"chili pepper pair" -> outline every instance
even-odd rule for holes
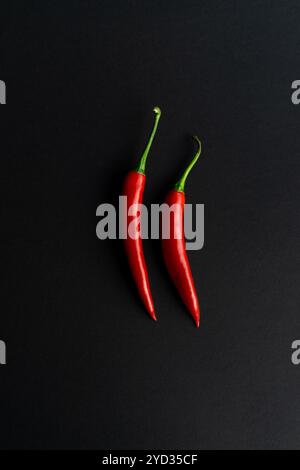
[[[169,207],[174,206],[174,211],[169,215],[173,215],[173,224],[170,216],[170,229],[169,238],[162,238],[162,250],[165,263],[170,276],[198,328],[200,323],[200,308],[192,274],[185,247],[184,226],[185,183],[188,175],[201,154],[201,143],[197,136],[193,136],[198,146],[197,152],[180,179],[166,197],[165,202]],[[127,236],[124,243],[131,271],[141,298],[148,312],[153,320],[157,320],[151,291],[148,273],[144,256],[140,232],[139,211],[139,206],[142,202],[146,179],[145,172],[146,161],[157,129],[161,113],[160,108],[156,107],[153,110],[155,114],[155,122],[150,137],[137,167],[134,171],[130,171],[125,179],[123,189],[123,195],[127,197],[127,207],[131,208],[130,215],[124,213]],[[128,237],[128,231],[129,224],[131,233],[136,236]]]

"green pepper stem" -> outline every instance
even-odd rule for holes
[[[198,146],[197,152],[188,166],[179,180],[175,185],[174,189],[180,192],[184,192],[185,184],[187,178],[191,170],[192,169],[199,158],[202,150],[202,147],[201,142],[197,136],[193,136],[193,137],[196,142]]]
[[[161,114],[161,111],[159,107],[156,107],[152,110],[155,114],[155,119],[152,131],[151,132],[148,142],[143,153],[141,157],[137,168],[135,170],[139,173],[145,174],[145,168],[148,155],[156,132]]]

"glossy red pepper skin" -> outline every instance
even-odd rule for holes
[[[148,312],[153,320],[157,320],[155,312],[153,300],[151,292],[149,278],[143,251],[140,222],[140,213],[138,205],[142,204],[146,178],[145,173],[146,163],[158,126],[161,114],[161,110],[156,106],[153,110],[155,117],[154,124],[146,146],[135,171],[130,171],[126,177],[123,186],[123,195],[127,197],[127,208],[126,213],[122,216],[125,232],[125,237],[124,244],[131,271],[140,296]]]
[[[138,206],[133,206],[135,205],[142,204],[146,178],[144,174],[134,171],[130,171],[125,179],[123,189],[123,195],[127,197],[127,204],[128,208],[133,207],[132,215],[125,214],[125,229],[128,231],[129,224],[133,224],[133,229],[138,235],[136,239],[134,239],[129,236],[124,240],[124,244],[131,271],[141,298],[146,308],[152,319],[156,320],[156,317],[153,300],[150,287],[150,283],[144,255],[138,218],[139,213]]]
[[[166,266],[171,277],[184,303],[194,319],[197,327],[200,325],[200,310],[198,298],[189,262],[186,251],[184,231],[184,224],[185,186],[186,180],[190,172],[199,158],[202,150],[201,142],[197,136],[193,136],[198,148],[196,153],[191,161],[184,171],[181,177],[177,182],[173,190],[168,193],[165,202],[169,207],[174,206],[170,214],[170,236],[168,237],[162,232],[162,244],[163,254]]]
[[[162,238],[162,244],[163,256],[168,271],[184,303],[194,319],[197,327],[200,325],[200,310],[198,298],[189,262],[186,251],[184,232],[184,212],[185,196],[184,192],[173,189],[166,195],[165,203],[169,206],[175,204],[174,209],[175,212],[170,214],[170,238]]]

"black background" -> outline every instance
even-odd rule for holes
[[[291,364],[291,342],[300,338],[299,295],[299,190],[300,108],[291,103],[291,83],[300,76],[300,1],[216,1],[26,0],[0,3],[0,79],[7,83],[7,106],[1,108],[0,152],[1,272],[0,339],[7,341],[7,366],[0,366],[0,447],[30,449],[72,448],[83,449],[219,449],[300,448],[300,369]],[[203,141],[203,157],[191,175],[187,185],[187,202],[205,204],[205,248],[189,254],[202,309],[202,325],[198,331],[174,291],[162,263],[159,242],[148,241],[144,244],[159,321],[155,323],[148,318],[136,294],[119,241],[99,241],[96,237],[96,207],[103,202],[116,202],[124,174],[136,164],[153,121],[151,109],[158,104],[163,111],[160,126],[148,163],[145,203],[160,202],[191,157],[194,148],[189,135],[197,132]]]

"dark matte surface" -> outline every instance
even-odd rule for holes
[[[0,368],[0,448],[188,449],[300,448],[300,368],[291,365],[291,341],[300,338],[299,239],[300,107],[291,105],[291,81],[300,78],[300,1],[129,1],[91,0],[29,1],[1,2],[0,29],[0,78],[8,83],[7,106],[1,109],[0,207],[1,211],[0,254],[2,272],[0,338],[7,342],[8,365]],[[190,177],[187,187],[187,202],[205,203],[205,249],[189,254],[202,306],[202,328],[197,331],[168,280],[161,260],[159,242],[146,242],[145,248],[159,320],[157,324],[148,319],[136,295],[119,242],[96,240],[96,205],[116,200],[124,173],[135,165],[152,122],[151,107],[160,105],[163,112],[160,129],[149,160],[145,202],[160,202],[190,157],[193,147],[187,135],[197,132],[204,141],[203,159]]]

